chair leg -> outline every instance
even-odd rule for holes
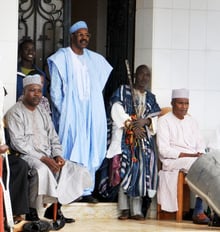
[[[180,171],[178,175],[178,179],[177,194],[178,210],[176,213],[176,220],[177,222],[181,222],[182,221],[183,213],[183,196],[184,180],[184,173]]]
[[[186,182],[185,181],[185,173],[181,171],[180,171],[178,175],[177,192],[177,197],[178,211],[174,213],[166,212],[161,210],[161,205],[157,204],[157,218],[158,220],[165,219],[176,219],[177,222],[181,222],[183,218],[183,212],[185,212],[189,210],[190,208],[190,191]]]
[[[54,204],[53,211],[53,220],[56,221],[57,219],[57,213],[58,207],[58,203],[54,203],[53,206]]]
[[[159,204],[157,204],[157,220],[160,220],[161,218],[161,205]]]

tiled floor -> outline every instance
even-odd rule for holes
[[[117,219],[99,219],[93,218],[95,219],[82,219],[76,220],[76,222],[72,224],[66,224],[64,228],[59,231],[64,232],[72,232],[76,231],[85,232],[149,232],[159,232],[185,231],[189,232],[190,231],[220,231],[220,228],[209,227],[205,225],[196,225],[189,221],[185,221],[181,223],[177,223],[173,221],[160,221],[149,219],[151,220],[139,221],[129,220],[125,221],[121,221]]]
[[[176,223],[175,221],[158,220],[154,219],[155,217],[155,207],[152,207],[148,215],[149,219],[142,221],[129,220],[123,221],[117,219],[118,216],[117,205],[116,203],[100,203],[96,204],[80,203],[75,203],[62,207],[62,211],[66,217],[72,217],[77,221],[71,224],[67,224],[59,231],[62,232],[149,232],[169,232],[178,231],[176,232],[185,231],[189,232],[196,231],[204,231],[202,232],[211,231],[218,231],[220,232],[220,228],[210,227],[206,225],[196,225],[191,222],[193,221],[184,221],[180,223]],[[43,214],[45,209],[41,209],[39,217],[43,218]],[[14,232],[22,231],[20,230],[14,230]]]
[[[121,221],[117,219],[96,219],[98,218],[90,219],[77,219],[76,217],[76,222],[71,224],[66,224],[63,228],[58,231],[63,232],[118,232],[173,232],[173,231],[177,232],[181,232],[185,231],[190,232],[196,231],[209,232],[220,231],[220,228],[214,227],[209,227],[206,225],[196,225],[189,221],[184,221],[180,223],[176,223],[175,221],[160,221],[152,219],[148,219],[144,221],[139,221],[131,220]],[[13,232],[18,232],[22,231],[17,228]]]

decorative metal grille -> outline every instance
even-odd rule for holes
[[[68,42],[67,32],[70,24],[70,10],[71,0],[65,0],[65,5],[63,0],[19,0],[19,26],[18,24],[19,32],[19,42],[26,38],[30,38],[34,40],[36,48],[36,64],[44,70],[45,62],[47,57],[54,52],[60,47],[65,46]]]

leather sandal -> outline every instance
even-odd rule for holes
[[[130,220],[131,219],[142,221],[145,220],[144,216],[140,215],[134,215],[130,216]]]
[[[129,210],[122,210],[121,215],[117,218],[120,220],[127,220],[129,217]]]

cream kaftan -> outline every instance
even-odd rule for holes
[[[177,179],[179,170],[188,171],[192,164],[197,158],[195,157],[178,158],[181,152],[186,153],[205,153],[205,145],[200,135],[199,129],[197,124],[195,120],[190,116],[186,115],[183,120],[178,119],[172,112],[170,112],[159,118],[158,122],[157,135],[157,142],[159,153],[159,157],[162,163],[162,169],[159,173],[159,186],[157,196],[158,202],[161,206],[162,210],[173,212],[178,211],[177,198]]]

